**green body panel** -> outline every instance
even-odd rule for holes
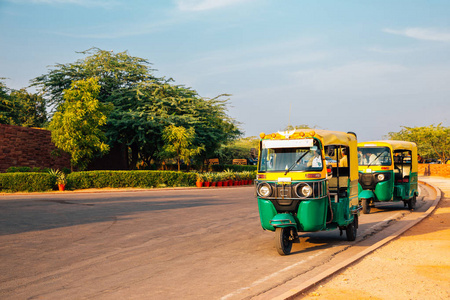
[[[276,227],[290,227],[294,223],[297,230],[307,232],[314,231],[318,231],[326,229],[326,220],[328,205],[328,198],[324,198],[315,200],[307,200],[301,201],[297,212],[297,216],[287,213],[278,213],[271,201],[258,198],[258,204],[261,224],[264,229],[274,231]],[[284,220],[289,220],[292,222],[287,222]]]
[[[359,194],[359,199],[367,199],[374,198],[374,192],[373,194],[372,190],[362,190]]]
[[[410,198],[414,196],[414,193],[417,197],[418,193],[418,173],[416,172],[412,172],[410,175],[410,191],[409,196]]]
[[[375,190],[366,189],[368,190],[363,190],[362,186],[358,182],[358,190],[359,192],[358,197],[361,201],[361,199],[373,199],[377,201],[388,201],[392,200],[395,192],[394,189],[394,175],[392,171],[390,171],[391,175],[389,180],[378,182],[375,186]],[[385,170],[381,173],[387,173]],[[381,172],[374,172],[375,174]]]
[[[395,178],[394,174],[391,175],[391,179],[386,181],[376,183],[375,190],[363,190],[360,184],[358,185],[359,194],[358,196],[360,200],[373,198],[375,200],[383,202],[388,201],[398,201],[407,200],[418,194],[418,179],[417,172],[415,172],[410,174],[410,181],[405,183],[401,182],[395,182]]]
[[[394,200],[397,201],[402,200],[405,198],[406,194],[406,190],[410,188],[405,185],[410,185],[405,183],[406,184],[396,184],[394,188]]]
[[[296,212],[278,212],[271,201],[257,197],[261,226],[266,230],[274,231],[278,227],[295,227],[298,232],[311,232],[334,229],[340,226],[346,226],[352,222],[354,218],[350,211],[355,210],[359,216],[358,205],[358,196],[357,192],[358,186],[356,179],[352,185],[348,184],[347,195],[352,195],[351,200],[356,203],[350,204],[350,197],[340,197],[336,203],[333,197],[331,203],[331,208],[333,212],[333,220],[327,224],[327,218],[330,219],[329,200],[328,195],[322,198],[309,200],[304,199],[300,201]],[[324,181],[324,188],[328,187]],[[296,184],[297,182],[292,183]]]
[[[270,220],[272,220],[277,214],[277,212],[273,204],[268,200],[260,199],[258,196],[258,205],[260,217],[261,224],[263,228],[263,229],[273,231],[275,231],[275,228],[270,224]]]
[[[326,220],[328,205],[328,197],[323,198],[314,200],[305,200],[300,203],[297,214],[297,217],[299,221],[299,231],[303,231],[306,232],[324,230],[326,227]]]
[[[385,181],[379,182],[376,184],[374,192],[378,201],[388,201],[392,200],[393,195],[394,191],[394,177],[392,173],[391,178],[391,179]]]
[[[417,173],[411,173],[409,179],[410,177],[409,182],[401,183],[396,183],[394,189],[394,200],[399,201],[403,200],[407,200],[413,197],[415,193],[417,196],[418,194],[418,186],[417,179],[418,181]]]
[[[352,222],[353,221],[353,217],[350,212],[349,202],[349,198],[340,198],[338,203],[332,202],[331,204],[333,212],[333,219],[331,224],[341,226],[345,226]],[[327,227],[331,226],[327,223]],[[333,226],[331,227],[335,227],[337,226]]]

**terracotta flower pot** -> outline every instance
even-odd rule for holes
[[[217,182],[217,186],[220,187],[222,187],[222,183],[223,185],[222,181],[218,181],[220,182]]]
[[[203,182],[197,181],[196,184],[197,187],[202,187],[203,186]]]
[[[206,187],[210,187],[211,183],[212,182],[206,181],[208,182],[204,182],[204,186]]]
[[[58,187],[59,191],[65,191],[65,184],[58,184]]]

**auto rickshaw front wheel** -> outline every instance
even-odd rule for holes
[[[356,215],[354,215],[354,219],[353,220],[346,228],[346,236],[348,241],[354,241],[356,240],[358,224],[358,216]]]
[[[291,237],[291,228],[283,228],[277,227],[275,231],[275,242],[276,248],[279,254],[282,255],[286,255],[290,254],[292,248],[293,240]]]
[[[363,208],[362,210],[363,214],[369,214],[370,212],[370,205],[371,199],[362,199],[361,202]]]

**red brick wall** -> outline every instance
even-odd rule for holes
[[[15,166],[19,167],[22,166],[46,168],[61,169],[65,167],[70,168],[70,156],[66,153],[64,153],[60,156],[51,155],[52,151],[57,149],[51,141],[51,135],[50,131],[41,129],[30,128],[0,124],[0,172],[5,172],[8,167]]]
[[[450,177],[450,164],[419,164],[418,167],[418,175],[421,176],[433,176]]]

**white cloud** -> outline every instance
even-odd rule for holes
[[[177,3],[178,8],[183,11],[202,11],[211,10],[219,8],[233,5],[244,2],[248,2],[250,0],[178,0]]]
[[[450,32],[446,32],[440,31],[434,29],[420,28],[408,28],[401,30],[396,30],[387,28],[382,31],[392,34],[400,35],[405,36],[416,39],[423,40],[439,41],[446,42],[450,42]]]

